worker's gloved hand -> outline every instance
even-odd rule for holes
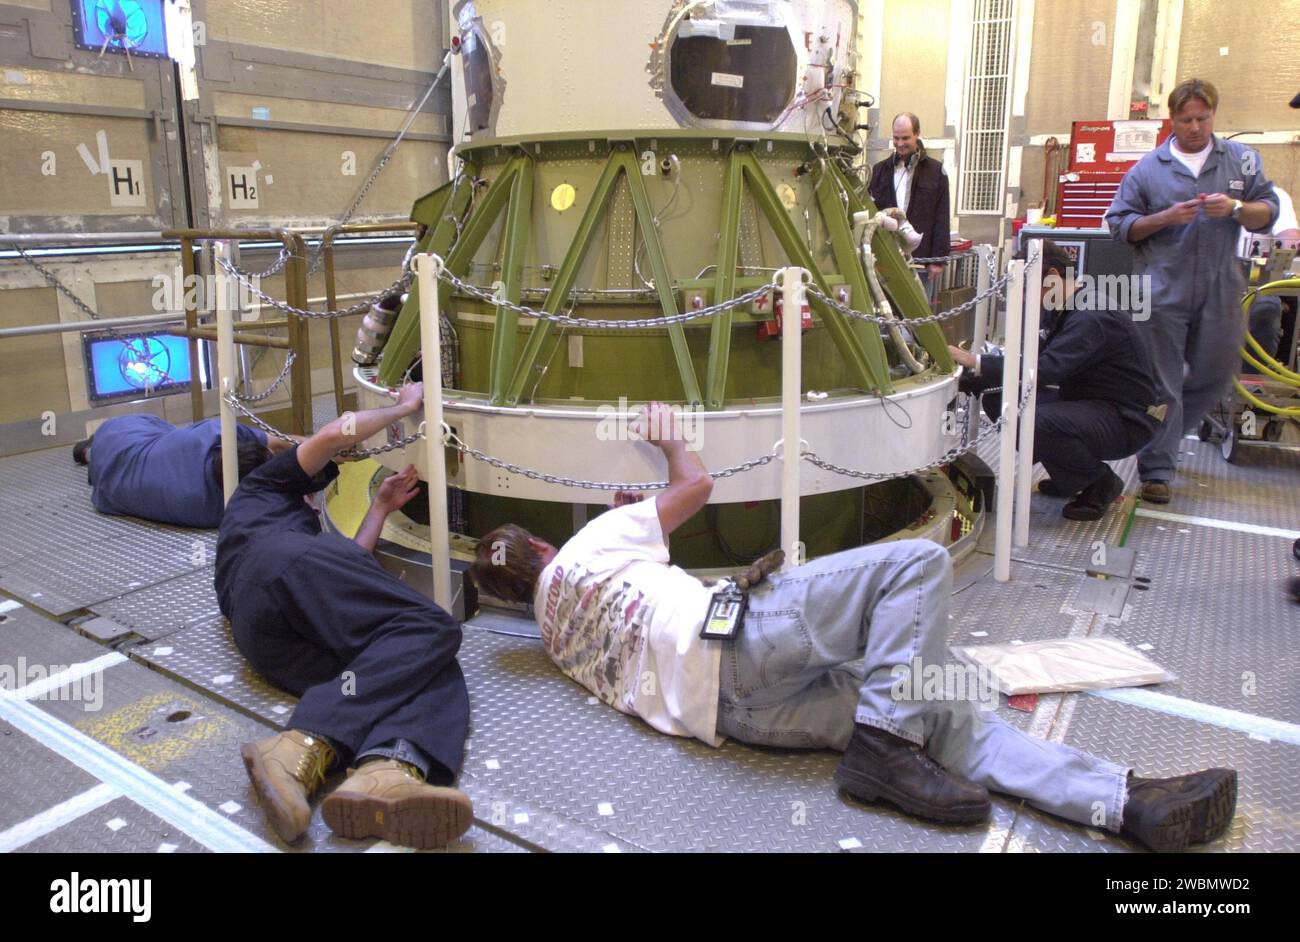
[[[746,571],[735,577],[734,582],[741,591],[747,590],[759,584],[770,574],[778,570],[784,563],[785,555],[783,550],[776,549],[761,557],[748,567]]]
[[[898,234],[905,245],[906,251],[910,254],[921,244],[923,237],[920,233],[916,231],[910,222],[905,222],[899,227]]]

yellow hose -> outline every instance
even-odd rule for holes
[[[1245,361],[1256,368],[1261,375],[1269,377],[1280,382],[1295,385],[1296,381],[1281,374],[1260,361],[1253,356],[1244,348],[1239,351]]]
[[[1246,338],[1247,344],[1257,352],[1263,363],[1251,356],[1246,347],[1242,347],[1241,352],[1242,357],[1266,375],[1292,386],[1300,387],[1300,373],[1296,373],[1272,357],[1247,331]],[[1257,295],[1271,295],[1294,289],[1300,289],[1300,278],[1289,278],[1279,280],[1247,291],[1242,302],[1243,314],[1248,316],[1250,307]],[[1235,385],[1238,391],[1256,405],[1276,414],[1300,416],[1300,408],[1290,409],[1282,409],[1264,404],[1249,393],[1247,393],[1238,381]]]
[[[1239,394],[1257,408],[1270,413],[1292,418],[1300,418],[1300,407],[1281,408],[1264,402],[1249,392],[1239,381],[1234,379],[1234,386]]]

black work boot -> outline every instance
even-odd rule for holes
[[[835,781],[848,793],[864,801],[885,801],[914,816],[947,824],[973,825],[985,821],[991,813],[991,803],[986,789],[946,770],[928,757],[920,747],[881,729],[857,724],[842,761],[835,773]]]
[[[1038,492],[1046,496],[1059,498],[1060,497],[1073,497],[1075,492],[1067,491],[1056,482],[1049,477],[1042,480],[1038,483],[1037,488]]]
[[[1182,852],[1191,844],[1213,841],[1225,832],[1234,816],[1237,792],[1237,771],[1228,769],[1212,769],[1186,775],[1160,779],[1145,779],[1129,774],[1128,799],[1123,810],[1122,834],[1157,852]]]
[[[1105,514],[1113,501],[1123,493],[1125,483],[1107,466],[1104,474],[1096,481],[1084,488],[1074,500],[1066,504],[1062,511],[1063,516],[1068,519],[1082,521],[1091,521],[1100,520]]]

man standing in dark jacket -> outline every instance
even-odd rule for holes
[[[1100,520],[1111,502],[1123,492],[1123,481],[1103,462],[1130,456],[1151,440],[1164,416],[1164,408],[1155,406],[1158,398],[1148,342],[1128,311],[1114,310],[1110,299],[1091,292],[1092,303],[1075,307],[1075,276],[1072,258],[1052,242],[1044,240],[1042,293],[1046,334],[1038,359],[1034,460],[1042,463],[1050,477],[1039,485],[1040,493],[1073,499],[1063,509],[1064,517],[1075,520]],[[969,371],[960,382],[961,391],[978,393],[1002,385],[1003,357],[975,355],[950,346],[955,360]],[[1000,397],[989,396],[984,406],[993,416],[1000,412]]]
[[[920,121],[914,114],[902,113],[894,119],[892,133],[894,154],[874,165],[869,185],[869,192],[878,209],[900,208],[923,239],[913,253],[920,258],[947,257],[950,252],[949,190],[948,179],[942,163],[926,154],[924,146],[919,137]],[[934,282],[943,275],[944,263],[927,263],[926,270],[929,281]]]

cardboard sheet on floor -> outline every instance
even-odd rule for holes
[[[1018,645],[1006,644],[951,647],[953,654],[964,663],[987,670],[999,691],[1009,695],[1092,690],[1163,683],[1177,678],[1137,650],[1113,638],[1067,638]]]

